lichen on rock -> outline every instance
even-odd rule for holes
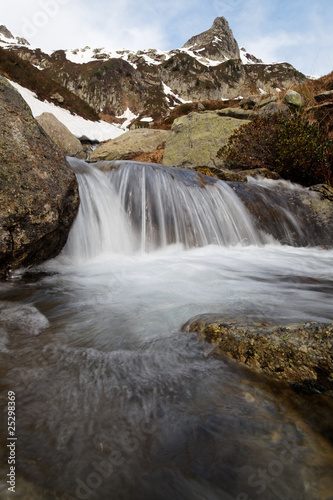
[[[215,167],[222,162],[217,157],[218,150],[225,144],[236,128],[246,123],[250,123],[248,119],[234,118],[230,116],[221,116],[219,111],[203,111],[199,113],[194,112],[176,119],[171,129],[171,133],[166,142],[166,146],[163,159],[163,163],[170,166],[185,167],[193,167],[202,166]],[[245,112],[245,117],[249,118]]]
[[[214,314],[206,314],[192,318],[183,326],[182,330],[188,332],[196,332],[200,334],[202,339],[216,345],[216,353],[228,356],[245,364],[249,367],[281,381],[285,381],[298,390],[321,393],[333,397],[333,324],[315,323],[317,322],[276,325],[243,319],[232,319]]]

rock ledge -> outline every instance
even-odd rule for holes
[[[190,320],[181,328],[186,332],[198,332],[204,340],[211,343],[216,343],[216,353],[225,354],[232,358],[241,362],[258,371],[290,384],[296,389],[307,392],[318,392],[333,398],[333,324],[316,323],[316,322],[279,325],[271,325],[254,321],[228,319],[215,314],[198,315]]]

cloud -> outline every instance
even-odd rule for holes
[[[158,48],[168,50],[180,47],[192,36],[209,28],[217,15],[226,17],[237,41],[250,52],[268,62],[285,60],[303,72],[321,74],[327,73],[332,69],[331,50],[333,39],[331,20],[333,16],[333,3],[329,0],[314,2],[310,0],[232,0],[168,0],[116,0],[17,0],[1,0],[2,9],[0,23],[6,25],[15,35],[24,36],[34,45],[51,51],[60,48],[103,47],[118,49],[125,48],[131,49]]]

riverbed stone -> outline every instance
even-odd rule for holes
[[[191,168],[201,166],[214,167],[218,166],[221,162],[217,157],[217,152],[227,141],[234,131],[242,125],[251,122],[247,119],[234,118],[229,116],[220,116],[219,111],[204,111],[200,113],[194,112],[176,119],[172,126],[170,135],[167,139],[163,159],[163,163],[170,166],[183,167],[189,167]],[[248,114],[241,114],[248,119]]]
[[[0,75],[0,194],[0,274],[10,269],[39,263],[57,255],[65,244],[71,225],[76,215],[79,204],[77,181],[63,154],[33,117],[30,109],[21,96],[6,79]]]
[[[226,355],[240,362],[257,371],[290,384],[296,389],[301,391],[323,393],[333,398],[333,323],[329,324],[313,322],[278,325],[268,324],[264,322],[241,319],[232,319],[216,314],[203,314],[190,319],[181,329],[186,332],[198,333],[205,342],[216,344],[215,354]]]

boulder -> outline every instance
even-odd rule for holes
[[[260,96],[252,95],[254,96],[249,96],[241,101],[240,106],[245,109],[253,109],[258,103],[260,99]]]
[[[160,148],[167,139],[170,134],[170,131],[151,129],[142,128],[129,131],[120,136],[115,139],[106,142],[97,147],[90,156],[90,161],[109,160],[107,161],[120,160],[129,160],[138,157],[138,155],[145,153],[149,153]]]
[[[283,103],[281,104],[277,102],[270,102],[265,105],[260,107],[258,114],[261,117],[266,117],[277,114],[282,113],[287,116],[290,112],[289,107]]]
[[[278,96],[276,95],[272,96],[270,96],[265,98],[262,100],[257,104],[257,108],[260,108],[265,106],[273,102],[277,102],[278,100]]]
[[[246,119],[234,118],[227,116],[220,116],[220,111],[204,111],[199,113],[195,112],[190,113],[175,120],[171,129],[171,133],[166,142],[166,146],[163,159],[163,163],[170,166],[185,167],[193,167],[202,166],[215,167],[221,165],[221,161],[217,156],[217,152],[227,141],[234,131],[242,125],[250,121]]]
[[[36,118],[38,122],[49,136],[59,147],[63,151],[65,155],[70,156],[75,156],[84,157],[84,149],[80,141],[70,132],[68,128],[55,117],[52,113],[47,113],[45,112]]]
[[[33,117],[30,109],[19,93],[0,75],[0,183],[0,274],[10,269],[39,263],[57,255],[65,244],[69,230],[78,210],[79,200],[76,178],[66,161],[64,156]]]
[[[298,108],[304,106],[304,100],[302,96],[297,92],[293,90],[289,89],[286,93],[284,97],[284,101],[289,105]]]
[[[183,326],[182,330],[188,332],[198,332],[205,341],[216,344],[218,353],[226,355],[245,364],[251,368],[280,380],[287,382],[298,389],[313,392],[319,392],[333,397],[333,363],[331,355],[333,347],[333,324],[315,323],[306,323],[279,325],[270,325],[254,321],[236,320],[213,314],[208,314],[194,317]]]

